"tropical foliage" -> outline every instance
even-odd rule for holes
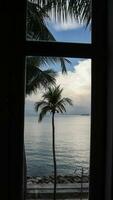
[[[47,40],[55,41],[55,39],[51,32],[49,30],[46,25],[46,21],[49,20],[53,19],[60,22],[63,21],[67,21],[69,16],[71,19],[75,19],[79,23],[85,23],[87,27],[91,22],[92,15],[92,11],[91,6],[92,0],[28,0],[27,13],[27,27],[26,25],[27,31],[27,37],[28,39]]]
[[[54,85],[55,83],[56,72],[52,69],[49,66],[49,69],[44,69],[48,66],[52,64],[52,65],[60,62],[60,66],[61,66],[62,73],[66,73],[66,63],[70,63],[70,61],[68,59],[60,57],[43,57],[39,56],[37,57],[33,57],[31,56],[26,58],[26,94],[29,95],[33,93],[33,92],[35,93],[37,92],[37,88],[41,89],[42,87],[46,88],[51,85]]]
[[[27,76],[26,81],[26,94],[31,94],[32,92],[36,93],[37,92],[37,88],[39,88],[39,89],[43,87],[45,88],[52,84],[53,86],[55,83],[55,79],[56,73],[51,69],[46,70],[42,70],[40,67],[40,58],[36,57],[27,57],[26,64],[27,62],[26,78]]]
[[[66,97],[62,98],[62,93],[63,89],[60,89],[60,86],[57,86],[53,87],[49,87],[47,91],[43,94],[42,99],[41,101],[35,103],[35,108],[36,112],[39,112],[39,120],[38,120],[40,123],[48,112],[51,114],[52,120],[52,146],[53,154],[54,172],[54,200],[56,199],[56,194],[57,172],[56,156],[55,147],[55,128],[54,119],[55,113],[61,113],[66,112],[66,107],[65,109],[66,104],[73,105],[71,99],[67,98]],[[39,110],[40,108],[40,112]]]
[[[52,41],[56,41],[55,38],[49,30],[46,23],[48,19],[49,20],[53,19],[60,22],[63,21],[67,21],[68,17],[69,17],[76,20],[80,23],[86,23],[86,26],[91,23],[91,18],[92,14],[91,9],[91,0],[38,0],[28,0],[27,3],[27,10],[26,31],[26,35],[27,39],[41,40]],[[56,63],[59,62],[61,63],[62,72],[66,72],[66,66],[67,62],[70,62],[66,59],[62,58],[48,57],[37,57],[31,59],[31,57],[26,60],[28,61],[26,67],[27,72],[26,79],[26,94],[31,94],[32,92],[36,92],[36,88],[41,86],[40,85],[42,84],[42,86],[48,86],[49,83],[54,85],[55,77],[55,72],[52,70],[46,70],[42,71],[40,67],[44,63],[48,64],[52,62],[51,61]],[[39,80],[45,80],[43,81],[39,82],[41,81]]]
[[[41,8],[40,4],[38,3],[40,2],[35,3],[32,1],[28,1],[27,6],[27,14],[26,27],[27,39],[43,40],[50,41],[55,41],[55,38],[54,37],[47,27],[44,20],[46,18],[48,18],[48,16],[46,12],[46,9],[45,8]]]

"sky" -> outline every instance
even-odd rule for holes
[[[91,43],[91,33],[89,25],[86,29],[86,27],[83,23],[82,25],[78,24],[74,19],[73,21],[69,18],[68,17],[68,21],[64,23],[55,22],[52,18],[51,22],[49,21],[45,21],[46,25],[50,31],[54,36],[57,41],[62,42],[69,42],[86,43]]]
[[[73,102],[73,106],[67,106],[66,108],[67,112],[65,113],[70,114],[86,114],[90,113],[91,97],[91,61],[90,59],[76,58],[68,58],[71,62],[72,63],[67,65],[67,75],[62,74],[60,64],[55,65],[51,64],[51,68],[57,71],[57,73],[56,82],[58,86],[60,84],[61,88],[63,88],[63,92],[62,95],[66,97],[71,98]],[[57,41],[68,42],[89,43],[91,43],[91,32],[89,27],[86,29],[84,25],[81,25],[74,21],[72,22],[69,18],[67,23],[55,23],[53,19],[51,22],[47,21],[46,20],[46,24],[49,29],[52,33],[56,39]],[[44,90],[43,91],[37,90],[37,95],[33,94],[29,96],[27,96],[25,103],[25,114],[28,115],[34,115],[36,114],[34,110],[34,103],[41,100],[42,92],[43,94]]]

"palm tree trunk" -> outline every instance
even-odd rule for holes
[[[54,195],[53,199],[56,200],[56,179],[57,175],[56,162],[55,149],[55,132],[54,119],[54,113],[55,115],[54,111],[52,114],[52,129],[53,139],[52,137],[53,141],[52,145],[53,149],[53,155],[54,169]]]

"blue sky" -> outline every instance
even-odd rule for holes
[[[56,39],[57,37],[57,41],[61,41],[70,42],[90,43],[91,39],[90,38],[90,33],[88,29],[85,30],[85,27],[81,27],[83,28],[80,28],[73,30],[62,31],[56,32],[53,30],[53,32],[55,36]]]
[[[85,25],[81,25],[79,24],[75,21],[72,22],[69,18],[69,21],[67,23],[65,22],[60,23],[53,21],[52,22],[50,21],[45,22],[47,26],[51,32],[54,36],[57,41],[62,42],[69,42],[86,43],[91,43],[91,31],[89,26],[88,25],[87,29]]]
[[[78,27],[74,28],[72,26],[72,30],[70,26],[69,30],[67,26],[67,29],[62,29],[64,28],[59,26],[59,29],[56,29],[54,24],[56,23],[49,24],[51,23],[49,23],[47,24],[49,29],[54,36],[57,41],[62,42],[72,42],[76,43],[74,42],[81,43],[91,43],[91,34],[90,27],[87,27],[86,29],[85,25],[83,26]]]

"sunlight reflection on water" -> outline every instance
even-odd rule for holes
[[[84,167],[88,167],[89,165],[90,142],[90,116],[65,115],[61,115],[63,116],[56,116],[55,121],[55,125],[56,135],[55,133],[56,141],[56,145],[57,169],[59,174],[71,174],[74,172],[76,165],[80,165]],[[35,176],[42,176],[51,174],[53,171],[52,148],[52,140],[51,135],[52,137],[51,128],[51,121],[50,117],[47,117],[40,123],[39,124],[36,116],[29,116],[25,117],[25,143],[27,160],[28,174],[28,175]]]

